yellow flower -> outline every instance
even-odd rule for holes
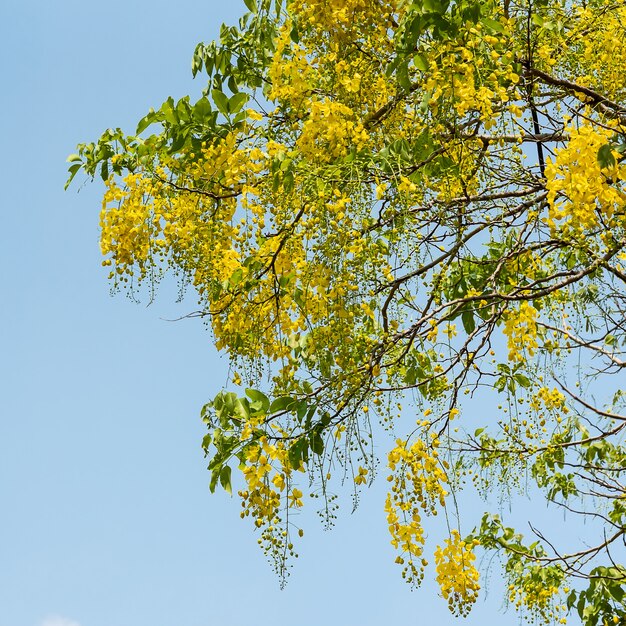
[[[367,469],[360,466],[359,465],[357,477],[356,475],[354,478],[354,482],[358,485],[363,484],[367,482],[367,477],[368,471]]]
[[[302,498],[303,494],[299,489],[293,488],[289,496],[289,502],[291,506],[298,508],[303,506]]]
[[[277,474],[273,477],[272,481],[275,486],[281,491],[283,491],[285,487],[285,479],[283,474]]]
[[[451,338],[457,335],[456,325],[454,324],[448,323],[444,329],[444,333],[449,337],[447,338]]]

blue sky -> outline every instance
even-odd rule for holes
[[[190,60],[196,41],[214,39],[221,22],[236,22],[244,3],[177,1],[42,2],[4,0],[0,9],[0,52],[4,85],[1,120],[2,254],[0,476],[0,626],[245,626],[336,624],[371,626],[387,623],[455,625],[435,590],[430,570],[422,590],[412,593],[401,581],[388,540],[383,510],[384,479],[367,494],[354,515],[346,497],[336,530],[324,532],[313,514],[303,523],[307,530],[290,582],[283,592],[259,549],[250,524],[239,520],[238,500],[208,492],[208,475],[200,447],[203,430],[198,410],[226,381],[226,362],[215,353],[205,328],[198,321],[167,322],[189,311],[192,304],[176,304],[175,286],[165,284],[156,303],[139,305],[122,296],[110,297],[98,245],[98,217],[101,188],[98,184],[75,185],[65,194],[66,157],[79,141],[95,139],[108,125],[133,130],[137,119],[171,95],[197,94],[203,85],[191,81]],[[485,625],[518,622],[515,613],[502,614],[498,566],[490,577],[487,602],[481,599],[468,622]]]

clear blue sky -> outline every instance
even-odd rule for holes
[[[250,524],[239,519],[238,501],[220,493],[211,497],[200,443],[203,433],[198,410],[226,380],[226,363],[213,351],[208,334],[198,321],[172,323],[163,320],[189,312],[191,304],[175,304],[175,289],[166,286],[153,306],[138,305],[122,296],[111,298],[99,255],[98,218],[101,188],[96,182],[63,193],[67,156],[79,141],[95,139],[108,125],[132,130],[137,119],[167,97],[199,92],[203,84],[191,82],[190,61],[195,42],[214,38],[222,21],[234,23],[244,5],[215,0],[60,1],[3,0],[0,10],[0,61],[3,79],[0,168],[2,184],[1,279],[0,562],[0,626],[255,626],[332,624],[374,626],[385,624],[455,624],[432,584],[432,569],[422,591],[411,593],[401,581],[388,540],[382,505],[384,480],[364,496],[361,508],[352,516],[347,497],[336,530],[325,534],[313,514],[304,524],[307,530],[291,580],[283,592],[258,547]],[[467,623],[486,625],[518,622],[514,612],[501,615],[499,568],[494,566],[487,602],[481,600]]]

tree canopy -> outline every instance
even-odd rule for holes
[[[141,119],[133,136],[112,128],[70,157],[70,175],[102,176],[105,188],[101,214],[101,248],[113,288],[150,293],[167,271],[197,292],[197,316],[208,323],[217,349],[228,355],[232,383],[202,408],[211,489],[236,485],[244,516],[258,529],[260,544],[283,579],[301,531],[296,514],[310,493],[330,526],[336,514],[338,485],[348,482],[356,495],[380,473],[390,482],[384,513],[401,576],[411,586],[419,586],[430,559],[442,594],[454,614],[466,616],[481,592],[477,556],[498,553],[508,585],[507,600],[531,620],[563,623],[570,612],[589,625],[626,623],[626,505],[623,383],[626,335],[626,2],[618,0],[245,0],[248,11],[236,26],[222,26],[220,41],[196,46],[191,70],[208,81],[202,98],[169,99]],[[504,514],[456,506],[461,491],[479,495],[491,491],[528,493],[563,511],[566,520],[588,519],[579,545],[566,545],[556,529],[514,529]],[[427,542],[428,527],[445,525],[448,537],[438,547]]]

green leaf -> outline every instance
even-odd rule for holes
[[[285,396],[274,399],[270,406],[269,411],[271,414],[286,410],[294,406],[297,401],[291,397]]]
[[[172,125],[177,125],[179,121],[176,112],[173,98],[169,97],[162,105],[160,110],[163,114],[165,120]]]
[[[513,377],[518,384],[523,388],[529,388],[531,384],[529,378],[524,375],[520,373],[516,373]]]
[[[411,83],[408,71],[408,65],[407,61],[403,61],[405,62],[400,63],[397,69],[396,73],[396,77],[399,85],[406,91],[410,91],[411,87]]]
[[[532,18],[532,22],[536,25],[540,27],[544,25],[544,21],[543,17],[536,13],[533,13]]]
[[[247,398],[237,398],[235,406],[235,412],[242,418],[247,420],[250,416],[250,404]]]
[[[422,71],[427,71],[429,67],[427,58],[420,54],[418,53],[413,55],[413,62],[416,68]]]
[[[301,400],[297,403],[296,408],[296,412],[297,418],[300,422],[304,418],[307,413],[308,409],[308,405],[306,400]]]
[[[251,12],[256,14],[258,9],[257,10],[257,5],[255,0],[244,0],[245,5],[248,9]]]
[[[299,43],[300,39],[298,26],[296,21],[294,21],[290,34],[290,37],[293,42],[297,44]]]
[[[626,592],[625,592],[623,588],[619,583],[615,583],[607,582],[607,589],[610,594],[616,601],[621,603],[623,599]]]
[[[324,453],[324,443],[322,438],[319,432],[315,431],[311,436],[310,440],[311,442],[311,450],[320,457]]]
[[[198,72],[201,71],[203,63],[204,47],[204,43],[199,43],[196,47],[193,54],[191,67],[192,71],[192,76],[195,77]]]
[[[268,397],[262,392],[258,390],[250,389],[246,389],[245,393],[252,401],[251,409],[263,412],[267,412],[270,407],[270,401]]]
[[[228,101],[227,108],[229,113],[234,114],[240,111],[244,104],[248,101],[249,95],[242,92],[240,92],[233,95]]]
[[[141,119],[138,124],[136,130],[136,135],[140,134],[148,127],[156,121],[157,116],[155,111],[151,110],[148,114]]]
[[[573,607],[576,601],[577,596],[577,592],[573,589],[569,594],[566,601],[567,608],[570,609]]]
[[[229,102],[227,96],[221,91],[217,89],[213,89],[211,93],[212,98],[219,111],[225,116],[227,116],[229,112],[228,109],[228,104]]]
[[[189,96],[185,96],[179,100],[176,106],[176,111],[179,121],[189,122],[191,115],[191,108],[189,104]]]
[[[420,36],[426,31],[428,25],[426,20],[422,19],[421,15],[415,14],[408,24],[404,42],[405,49],[408,51],[414,49]]]
[[[299,469],[302,462],[308,462],[308,444],[305,438],[301,438],[292,445],[288,452],[288,457],[290,464],[293,469]]]
[[[212,112],[212,108],[209,99],[204,97],[197,101],[193,107],[193,115],[197,120],[201,122],[205,122],[209,117]]]
[[[447,7],[447,3],[441,0],[423,0],[422,5],[424,10],[432,13],[441,14],[445,13]]]
[[[220,473],[218,469],[216,469],[212,471],[209,487],[211,493],[214,493],[219,477]]]
[[[471,311],[464,311],[461,316],[463,327],[467,334],[473,333],[476,327],[474,317]]]
[[[78,172],[81,168],[82,167],[82,163],[75,163],[68,168],[68,170],[70,174],[64,186],[64,190],[67,190],[73,179]]]
[[[498,21],[490,18],[484,17],[479,21],[489,29],[489,30],[498,32],[503,33],[505,29],[503,25]]]
[[[221,470],[219,476],[220,483],[224,490],[232,496],[231,475],[231,470],[230,466],[224,466]]]
[[[186,132],[178,132],[172,134],[172,142],[169,148],[170,155],[177,152],[185,145],[186,139]]]
[[[601,146],[597,154],[597,161],[601,168],[603,169],[615,166],[616,162],[615,158],[613,155],[612,148],[610,144],[606,144]]]
[[[290,465],[294,469],[299,469],[301,462],[301,447],[297,441],[294,445],[292,445],[288,452],[288,457]]]

